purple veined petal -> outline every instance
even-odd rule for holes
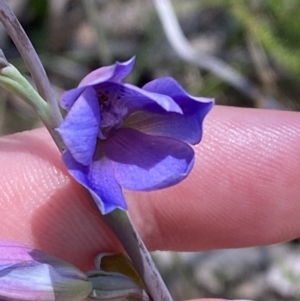
[[[98,132],[99,132],[100,116],[100,111],[98,99],[96,92],[93,88],[86,88],[74,104],[63,122],[57,130],[60,134],[66,146],[71,153],[75,160],[84,165],[89,165],[92,161],[96,145]]]
[[[182,114],[182,111],[178,104],[169,96],[156,93],[151,93],[129,84],[122,84],[107,82],[102,84],[94,87],[97,91],[101,98],[102,95],[110,101],[115,110],[118,110],[123,117],[135,111],[142,110],[152,110],[162,112],[174,112]]]
[[[61,97],[60,100],[60,104],[62,108],[68,111],[70,110],[76,100],[84,90],[85,88],[83,87],[81,88],[75,88],[64,92]]]
[[[0,241],[0,300],[24,300],[22,301],[38,300],[42,301],[61,300],[80,301],[86,298],[92,290],[92,285],[85,274],[70,264],[56,257],[41,251],[31,248],[19,243],[7,241]]]
[[[213,104],[212,102],[203,104],[197,102],[195,105],[193,105],[194,110],[183,115],[170,112],[163,112],[157,113],[153,112],[141,111],[136,112],[128,117],[124,123],[124,127],[128,127],[136,129],[146,134],[157,136],[162,136],[177,139],[190,144],[197,144],[201,141],[203,130],[203,121],[208,112],[210,111]]]
[[[171,96],[174,100],[181,108],[183,112],[182,116],[171,114],[155,114],[155,112],[143,114],[138,113],[128,119],[127,124],[148,134],[155,135],[161,135],[178,139],[191,144],[195,144],[199,143],[202,137],[202,126],[204,118],[213,106],[215,100],[207,98],[194,97],[185,92],[183,88],[172,78],[161,78],[153,81],[145,85],[142,89],[152,92],[160,93]]]
[[[89,190],[95,202],[102,214],[106,214],[118,208],[123,210],[127,210],[127,205],[123,195],[122,190],[119,184],[115,180],[110,160],[105,157],[100,158],[96,161],[92,163],[89,167],[81,165],[76,161],[74,159],[69,151],[65,151],[62,156],[64,162],[69,172],[74,178],[77,181]]]
[[[133,85],[129,84],[124,84],[124,91],[123,91],[130,100],[132,99],[132,103],[131,106],[136,107],[134,110],[144,109],[151,108],[151,106],[154,102],[156,104],[163,109],[168,112],[175,112],[181,114],[182,114],[182,110],[174,100],[168,95],[161,94],[154,92],[155,93],[151,92],[150,93]],[[141,103],[138,102],[140,101]]]
[[[95,85],[108,81],[113,82],[119,82],[123,80],[132,70],[135,62],[135,57],[132,57],[131,59],[125,62],[117,62],[113,65],[102,67],[93,71],[83,78],[78,87],[88,86]]]
[[[130,128],[123,128],[116,131],[113,135],[103,142],[105,152],[108,157],[113,163],[113,168],[116,180],[123,187],[132,190],[148,191],[168,187],[178,183],[186,177],[192,169],[194,161],[194,151],[189,145],[175,139],[157,136],[146,135]]]

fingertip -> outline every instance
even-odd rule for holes
[[[152,249],[181,250],[189,251],[203,249],[237,247],[270,244],[292,239],[300,235],[300,224],[298,214],[300,207],[299,199],[300,191],[300,156],[300,124],[299,113],[235,108],[215,107],[204,123],[204,134],[202,142],[195,148],[196,156],[195,166],[188,178],[178,185],[167,189],[146,194],[138,193],[128,193],[132,215],[141,232]]]

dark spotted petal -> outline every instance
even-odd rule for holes
[[[146,110],[161,112],[175,112],[181,114],[182,112],[180,107],[172,98],[167,95],[156,93],[149,92],[129,84],[122,84],[107,82],[95,87],[99,95],[105,95],[109,100],[113,107],[119,111],[123,111],[123,116],[127,115],[135,111]]]

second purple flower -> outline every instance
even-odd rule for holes
[[[152,81],[141,88],[121,82],[132,70],[134,63],[134,58],[126,62],[100,68],[90,73],[82,80],[77,88],[67,91],[62,95],[61,102],[62,107],[69,111],[63,123],[58,129],[68,149],[63,154],[63,160],[69,171],[75,179],[89,190],[102,213],[106,214],[117,208],[126,210],[127,206],[122,191],[122,187],[130,190],[149,191],[163,188],[176,184],[185,178],[191,170],[194,162],[194,151],[188,144],[198,144],[201,140],[203,119],[213,106],[213,99],[193,97],[186,93],[180,85],[172,78],[163,78]]]

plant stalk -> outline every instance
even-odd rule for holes
[[[141,238],[131,222],[127,212],[117,209],[108,214],[104,215],[104,218],[116,235],[122,244],[131,259],[134,266],[136,270],[147,286],[148,292],[154,301],[173,301],[171,296],[160,274],[157,269],[149,252],[145,246]]]

